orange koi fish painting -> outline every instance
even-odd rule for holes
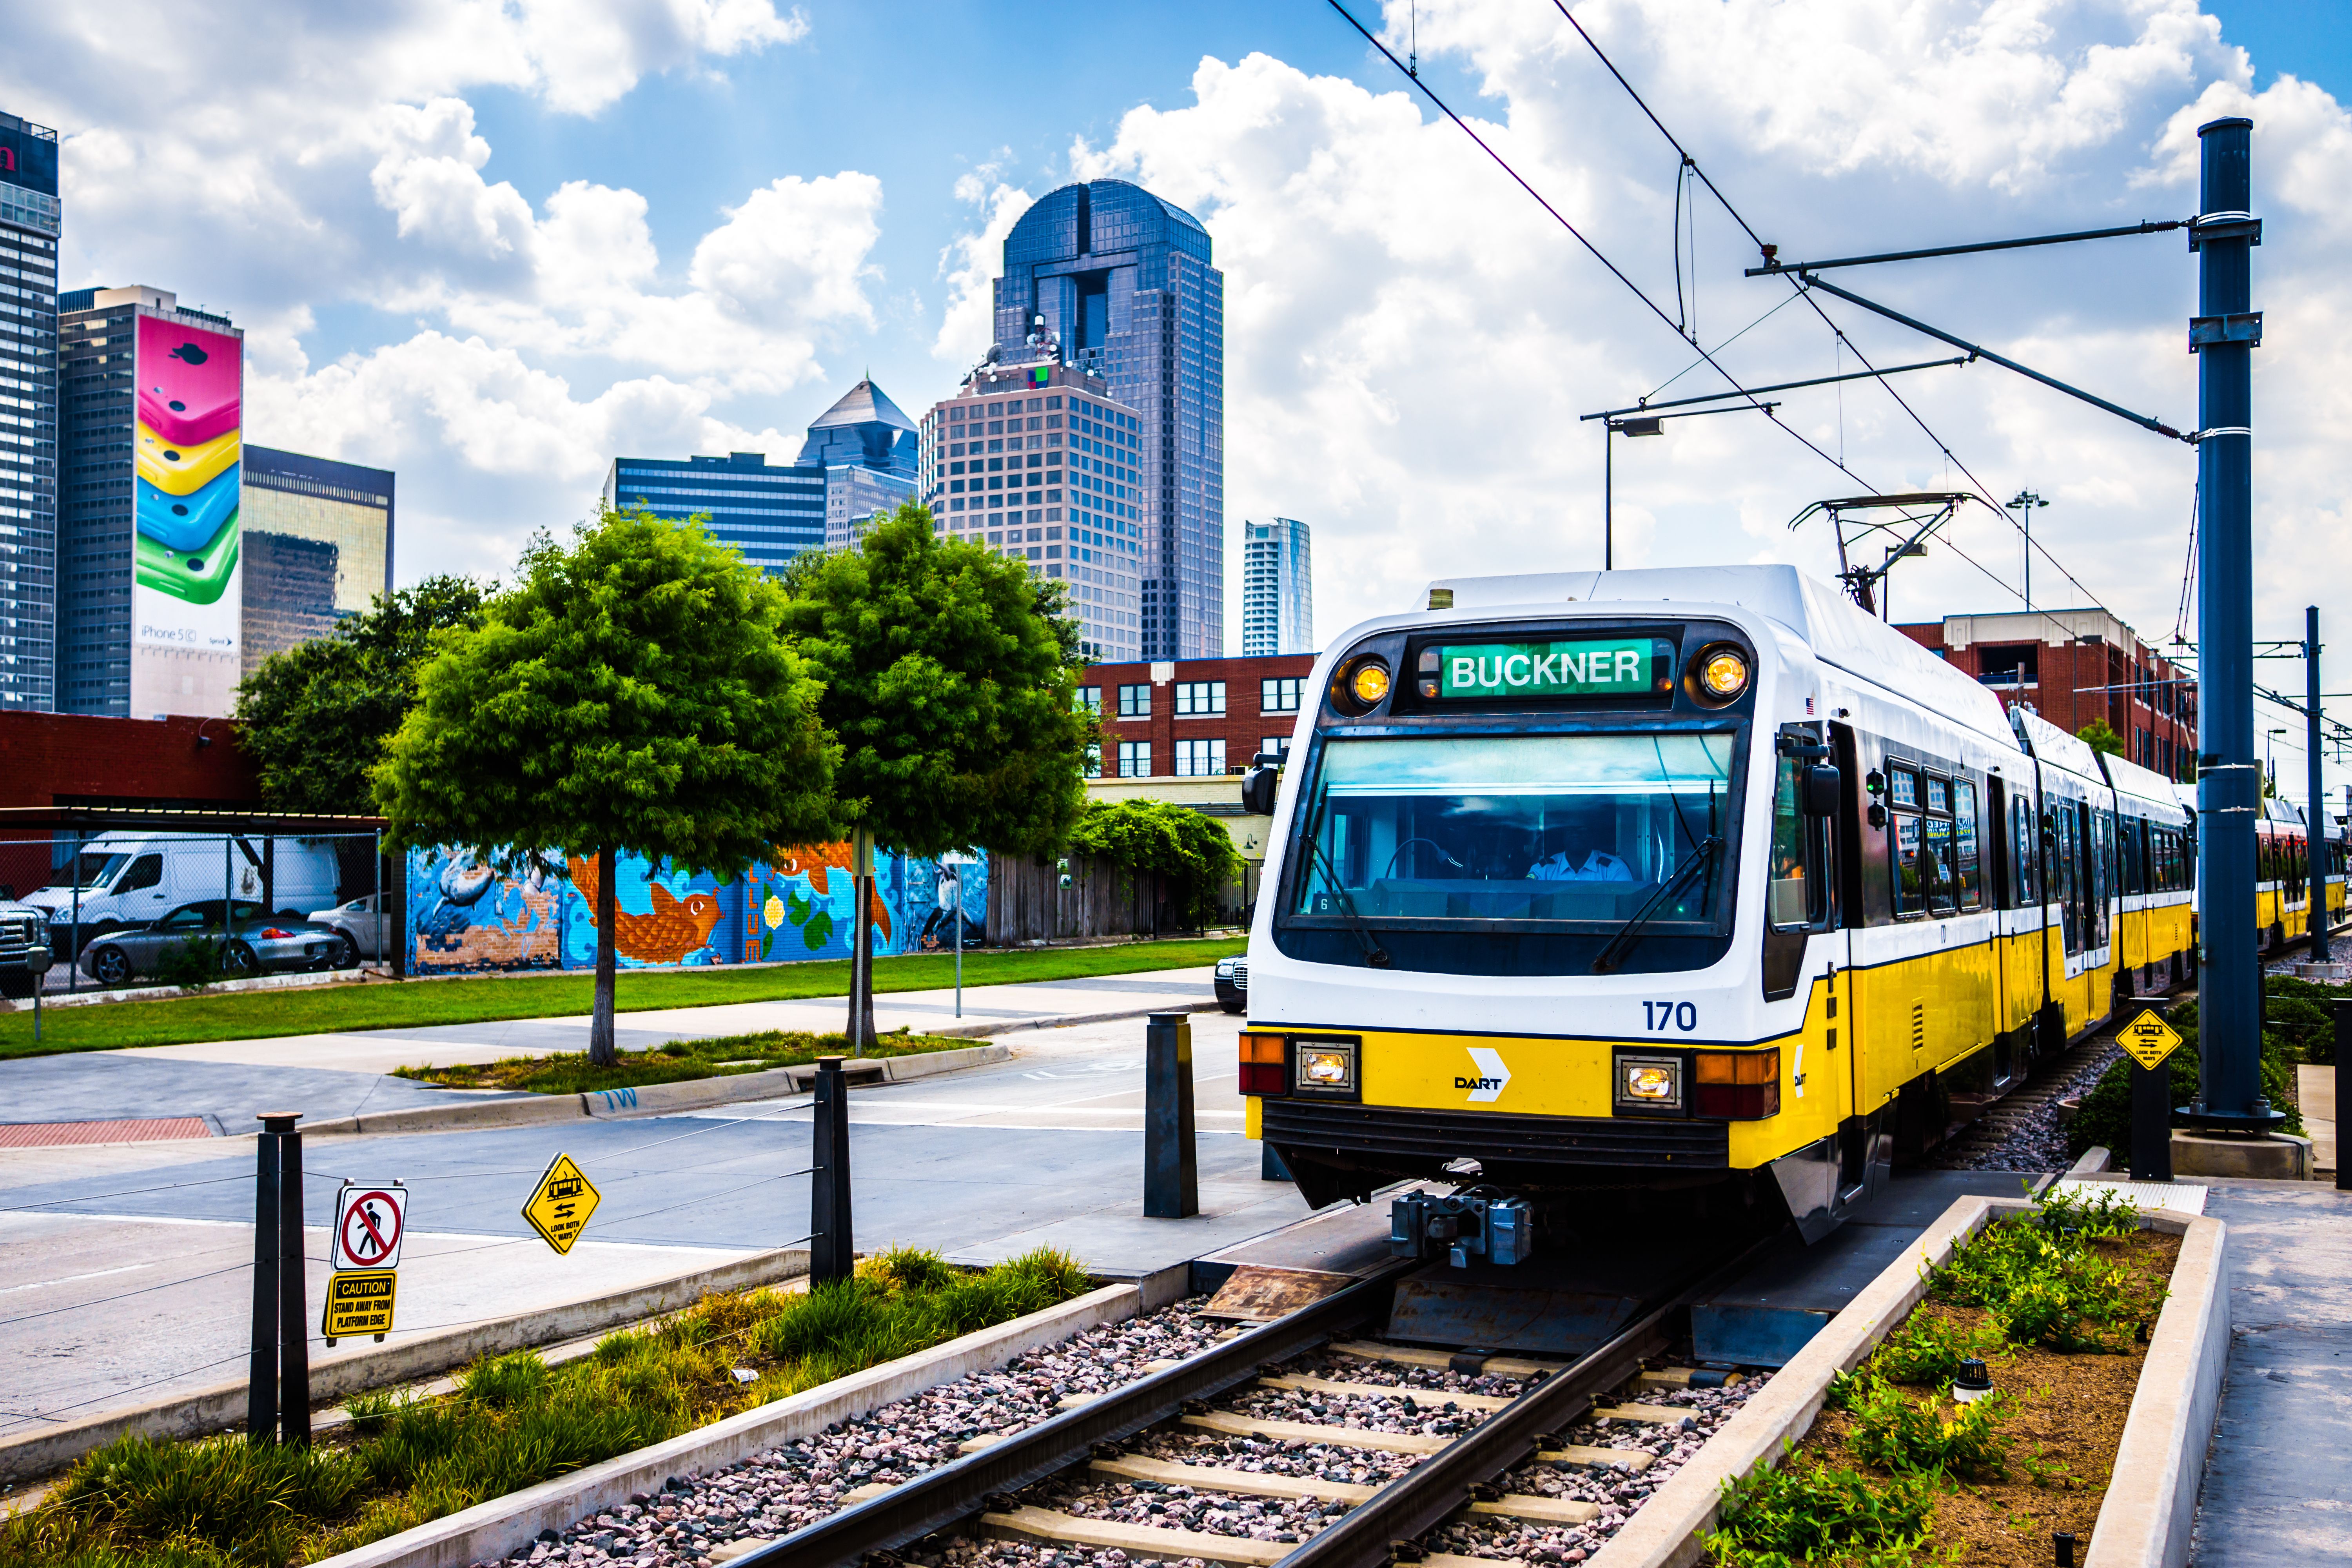
[[[616,906],[614,948],[621,956],[646,964],[673,964],[709,944],[710,933],[722,916],[719,900],[709,892],[695,891],[681,901],[659,880],[649,883],[653,912],[640,915]],[[599,867],[593,858],[575,857],[567,861],[571,879],[586,903],[592,925],[599,897]]]

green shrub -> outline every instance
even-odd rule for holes
[[[205,987],[223,978],[219,962],[220,943],[213,937],[192,937],[160,947],[152,963],[150,978],[157,984],[176,986],[184,990],[198,990]]]
[[[1711,1561],[1718,1568],[1790,1568],[1811,1563],[1859,1563],[1885,1568],[1911,1563],[1927,1542],[1934,1482],[1926,1475],[1897,1476],[1884,1485],[1857,1471],[1787,1458],[1779,1468],[1763,1468],[1725,1485],[1721,1528],[1705,1539]]]
[[[208,1549],[239,1560],[282,1563],[291,1555],[308,1521],[342,1513],[368,1479],[366,1467],[350,1453],[327,1447],[251,1443],[242,1436],[222,1436],[192,1443],[173,1443],[135,1436],[119,1440],[84,1457],[60,1485],[54,1505],[105,1530],[112,1548],[175,1545],[190,1552]]]
[[[1957,1373],[1960,1362],[1979,1356],[1985,1335],[1948,1319],[1915,1311],[1871,1356],[1864,1369],[1895,1384],[1947,1387]]]
[[[1161,876],[1175,919],[1187,929],[1201,929],[1215,921],[1224,889],[1240,876],[1243,861],[1229,832],[1214,818],[1171,803],[1139,798],[1089,803],[1070,833],[1069,848],[1075,854],[1104,857],[1135,873]]]
[[[1969,1404],[1954,1405],[1950,1416],[1942,1415],[1943,1402],[1936,1395],[1913,1396],[1874,1373],[1852,1398],[1848,1406],[1853,1421],[1845,1441],[1856,1459],[1896,1471],[1948,1473],[1974,1479],[2004,1476],[2010,1439],[2000,1435],[2000,1426],[2013,1412],[2015,1401],[2000,1390]]]
[[[2137,1325],[2151,1321],[2166,1293],[2161,1284],[2099,1251],[2095,1243],[2135,1228],[2137,1211],[2127,1202],[2087,1201],[2055,1189],[2038,1200],[2032,1216],[1990,1223],[1955,1253],[1930,1282],[1930,1292],[1940,1300],[1985,1308],[1994,1331],[2012,1344],[2044,1344],[2063,1352],[2122,1351]]]
[[[2332,1024],[2322,1005],[2333,1000],[2333,989],[2282,976],[2265,979],[2265,1016],[2259,1068],[2263,1095],[2288,1117],[2283,1130],[2300,1135],[2304,1131],[2294,1068],[2300,1061],[2318,1062],[2333,1060]],[[2084,1096],[2078,1112],[2066,1128],[2068,1152],[2077,1157],[2093,1146],[2104,1146],[2120,1155],[2129,1151],[2131,1060],[2126,1057],[2111,1065]],[[2168,1018],[2184,1041],[2168,1058],[2168,1104],[2176,1108],[2194,1102],[2200,1093],[2198,1005],[2192,1000],[2172,1008]],[[2177,1114],[2171,1125],[2184,1124]]]

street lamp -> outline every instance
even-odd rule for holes
[[[2046,507],[2048,502],[2034,492],[2021,489],[2004,509],[2018,510],[2024,535],[2023,599],[2026,611],[2030,614],[2032,610],[2031,582],[2031,512],[2036,507]]]
[[[2285,727],[2275,727],[2266,730],[2265,751],[2265,776],[2272,793],[2275,794],[2274,742],[2272,738],[2291,731]]]

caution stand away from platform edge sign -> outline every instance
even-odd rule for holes
[[[568,1254],[601,1200],[600,1193],[567,1154],[558,1152],[522,1208],[521,1215],[559,1255]]]
[[[333,1345],[339,1338],[369,1334],[381,1342],[393,1329],[396,1289],[396,1270],[339,1270],[330,1276],[320,1330],[327,1344]]]

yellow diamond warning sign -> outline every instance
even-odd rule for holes
[[[2183,1042],[2183,1037],[2168,1024],[2159,1013],[2145,1010],[2118,1032],[2117,1038],[2123,1048],[2146,1069],[2154,1070]]]
[[[559,1255],[568,1253],[600,1201],[600,1194],[567,1154],[558,1153],[522,1207],[522,1215]]]
[[[369,1334],[381,1339],[393,1329],[396,1288],[396,1271],[385,1270],[339,1270],[331,1274],[322,1319],[321,1334],[331,1345],[339,1338]]]

